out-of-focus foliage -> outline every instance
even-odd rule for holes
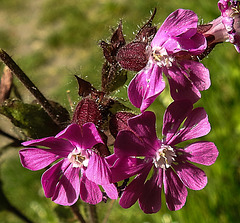
[[[115,29],[122,18],[123,30],[127,42],[134,38],[133,32],[137,30],[137,25],[142,25],[149,17],[151,9],[157,8],[157,13],[153,23],[159,26],[170,13],[178,8],[187,8],[196,12],[200,19],[200,23],[210,21],[219,16],[219,12],[217,8],[217,0],[194,0],[179,1],[173,0],[165,1],[153,0],[149,1],[141,0],[137,1],[121,0],[67,0],[44,0],[40,1],[24,0],[14,0],[8,1],[0,0],[0,46],[13,57],[25,72],[47,97],[70,109],[66,91],[71,90],[69,95],[75,106],[78,101],[78,89],[74,74],[76,74],[92,83],[97,89],[101,89],[101,72],[103,60],[102,50],[98,45],[100,40],[109,40],[112,34],[111,27]],[[204,65],[210,70],[212,84],[208,91],[202,92],[202,99],[195,105],[204,107],[208,114],[212,129],[209,135],[202,139],[212,141],[218,146],[220,154],[215,164],[209,167],[203,167],[208,177],[208,185],[202,191],[190,191],[184,208],[176,212],[170,212],[164,203],[164,195],[162,199],[162,208],[160,212],[150,215],[143,214],[137,204],[128,210],[123,209],[115,202],[111,210],[111,202],[101,203],[98,210],[100,222],[109,214],[109,222],[160,222],[164,223],[177,222],[181,223],[190,222],[219,222],[223,223],[238,222],[240,217],[239,207],[240,193],[240,106],[239,102],[240,92],[240,56],[231,44],[226,43],[217,46],[209,56],[203,60]],[[6,150],[0,149],[0,175],[4,192],[9,201],[31,220],[35,222],[66,222],[65,207],[59,207],[44,196],[40,182],[42,171],[32,172],[23,168],[20,163],[18,155],[18,149],[13,148]],[[163,111],[170,101],[167,90],[154,103],[149,109],[154,111],[157,116],[157,127],[160,136]],[[0,222],[8,223],[13,222],[19,223],[23,222],[10,212],[5,210],[1,202]],[[126,87],[113,93],[112,96],[121,98],[121,102],[128,106],[133,107],[127,102]],[[1,116],[0,121],[0,128],[15,135],[16,133],[9,123]],[[14,83],[19,88],[23,98],[30,102],[33,98],[15,78]],[[5,137],[0,136],[0,146],[2,147],[9,143]],[[129,73],[127,84],[130,80],[135,73]]]
[[[0,107],[0,114],[1,114],[7,117],[15,126],[19,127],[22,132],[27,136],[34,139],[46,137],[50,135],[55,135],[59,132],[59,128],[58,127],[52,120],[45,111],[39,104],[35,103],[30,104],[26,104],[19,100],[11,100],[9,99],[4,102]],[[64,108],[61,108],[58,104],[60,110]]]

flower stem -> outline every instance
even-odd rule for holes
[[[74,204],[71,206],[70,207],[72,211],[79,221],[79,222],[83,223],[87,223],[86,222],[83,217],[79,211],[79,209],[77,205],[75,204]]]
[[[3,49],[0,49],[0,58],[4,63],[11,70],[13,74],[15,74],[18,78],[24,85],[32,94],[42,106],[53,121],[55,123],[59,126],[61,126],[60,117],[56,110],[54,108],[50,103],[39,90],[28,77],[15,62]]]
[[[103,223],[107,223],[111,212],[114,204],[115,202],[115,200],[111,200],[107,211],[105,216],[102,222]]]
[[[97,214],[96,205],[92,205],[90,204],[88,205],[89,213],[89,222],[92,223],[98,223],[98,218]]]

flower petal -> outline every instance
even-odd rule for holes
[[[169,67],[166,69],[164,69],[164,73],[165,73],[168,79],[170,87],[170,91],[171,95],[174,100],[190,100],[193,104],[201,98],[201,95],[199,91],[195,85],[193,83],[186,75],[186,71],[183,69],[182,69],[175,64],[171,67]]]
[[[154,64],[149,63],[149,64],[134,77],[130,83],[128,89],[128,95],[129,99],[133,105],[141,110],[142,112],[148,108],[153,102],[160,93],[164,90],[165,86],[165,82],[163,81],[162,70],[160,67]]]
[[[187,116],[192,110],[193,106],[191,102],[189,101],[176,101],[172,103],[171,103],[166,110],[164,115],[163,122],[162,134],[165,136],[165,142],[169,143],[168,142],[177,131],[179,127],[184,120]]]
[[[152,47],[156,47],[160,46],[170,37],[176,37],[184,33],[188,34],[183,37],[185,38],[189,38],[195,34],[196,32],[197,27],[198,19],[197,15],[192,11],[190,10],[178,9],[169,15],[164,22],[156,34],[151,44]]]
[[[53,152],[57,152],[49,149],[30,148],[19,150],[20,160],[24,168],[25,167],[26,168],[34,171],[42,169],[46,167],[58,159],[63,157],[62,154],[60,153],[61,155],[59,155]],[[66,155],[64,154],[63,154],[64,156]]]
[[[112,176],[112,183],[118,182],[128,178],[137,174],[141,172],[145,168],[147,164],[145,160],[143,159],[134,158],[128,157],[124,157],[120,158],[117,158],[112,167],[111,166]],[[109,157],[115,156],[115,154],[114,154]],[[108,158],[107,159],[108,161]]]
[[[148,145],[153,148],[156,148],[156,150],[159,149],[155,147],[159,147],[159,141],[156,134],[156,125],[155,127],[156,118],[155,114],[152,112],[148,111],[129,119],[128,122],[129,127],[136,133],[136,135]]]
[[[211,84],[210,78],[209,71],[208,69],[204,67],[204,65],[198,62],[191,60],[185,60],[180,62],[181,66],[185,69],[182,70],[185,71],[188,77],[197,88],[197,89],[201,91],[205,90],[209,88]]]
[[[90,149],[91,148],[95,145],[99,143],[105,144],[104,143],[98,132],[97,128],[96,127],[93,123],[87,123],[83,125],[82,128],[83,137],[82,148],[86,149]]]
[[[72,143],[72,145],[77,147],[82,148],[82,142],[83,140],[82,131],[81,127],[76,124],[72,124],[68,126],[62,131],[56,135],[56,138],[64,138],[68,140]]]
[[[119,201],[119,204],[124,208],[128,208],[130,207],[137,201],[141,194],[143,190],[144,183],[151,168],[150,168],[151,166],[149,164],[148,168],[144,169],[145,170],[140,173],[142,174],[137,175],[133,180],[126,188],[123,193]]]
[[[205,37],[201,34],[199,33],[197,33],[190,38],[183,38],[183,36],[180,36],[176,38],[176,40],[178,43],[180,47],[181,51],[186,51],[190,53],[192,55],[198,55],[202,53],[203,53],[207,46],[207,42]],[[175,53],[177,52],[172,52]]]
[[[102,186],[105,191],[107,195],[110,199],[117,199],[118,197],[118,192],[116,186],[113,184],[106,184],[102,185]]]
[[[184,123],[183,128],[174,136],[172,138],[170,143],[173,145],[177,144],[184,141],[197,138],[205,135],[209,133],[210,129],[211,129],[210,124],[208,120],[208,117],[204,109],[199,107],[195,109],[188,115],[188,116],[185,122]]]
[[[191,144],[184,148],[184,155],[183,155],[185,159],[192,162],[201,164],[209,166],[215,163],[219,153],[214,143],[210,142],[200,141],[202,142],[196,142]]]
[[[45,196],[48,198],[52,197],[54,195],[56,188],[56,186],[60,178],[65,171],[66,169],[69,165],[69,163],[67,159],[64,159],[55,164],[43,173],[41,180],[42,186],[44,190]]]
[[[114,146],[114,151],[116,155],[116,156],[120,157],[139,156],[151,156],[151,155],[155,150],[155,148],[153,148],[150,146],[144,143],[141,138],[138,138],[132,131],[124,130],[125,131],[120,131],[115,141]]]
[[[110,184],[111,178],[111,172],[107,162],[105,159],[106,158],[101,157],[98,155],[94,153],[93,153],[90,158],[89,161],[86,171],[85,170],[86,176],[89,180],[94,182],[99,185]]]
[[[72,165],[69,165],[64,172],[61,177],[56,187],[54,195],[52,196],[52,200],[56,203],[62,205],[68,206],[73,204],[78,200],[80,191],[80,184],[79,173],[80,169],[78,168],[73,168]]]
[[[166,202],[169,209],[169,210],[174,211],[181,209],[185,204],[187,195],[188,193],[186,188],[180,180],[174,171],[170,168],[168,168],[164,173],[163,181],[164,183],[164,190],[166,198]]]
[[[102,201],[102,193],[98,185],[95,183],[87,179],[84,172],[80,180],[80,198],[85,202],[94,205]]]
[[[23,146],[41,146],[45,147],[50,148],[55,151],[58,152],[58,151],[63,152],[65,151],[67,155],[70,152],[72,152],[73,148],[72,144],[67,141],[67,140],[55,138],[56,137],[47,137],[45,138],[39,139],[27,141],[22,143]]]
[[[183,183],[184,185],[193,190],[200,190],[204,188],[206,186],[207,182],[207,177],[204,171],[197,167],[192,164],[186,162],[184,163],[180,163],[177,165],[173,165],[173,167],[179,177]]]
[[[154,174],[144,185],[144,187],[142,193],[139,198],[139,204],[144,213],[149,214],[155,213],[159,211],[161,208],[161,199],[162,185],[163,177],[162,170],[158,171],[160,172],[154,173]]]

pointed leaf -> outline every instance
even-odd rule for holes
[[[155,26],[152,27],[152,22],[155,16],[156,12],[156,8],[155,8],[150,18],[141,28],[137,34],[135,38],[135,41],[148,42],[150,42],[156,33],[157,31],[157,27]]]
[[[78,82],[79,87],[79,91],[78,92],[79,96],[84,97],[85,97],[91,94],[91,93],[96,91],[96,89],[92,86],[90,82],[86,81],[85,80],[81,78],[76,75],[75,76]]]

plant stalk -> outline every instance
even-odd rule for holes
[[[50,103],[39,90],[34,84],[28,77],[15,62],[3,49],[0,49],[0,57],[4,64],[11,70],[13,74],[15,74],[18,78],[31,93],[37,100],[42,106],[47,113],[53,121],[53,122],[59,126],[61,126],[60,117],[60,116],[54,108]]]

